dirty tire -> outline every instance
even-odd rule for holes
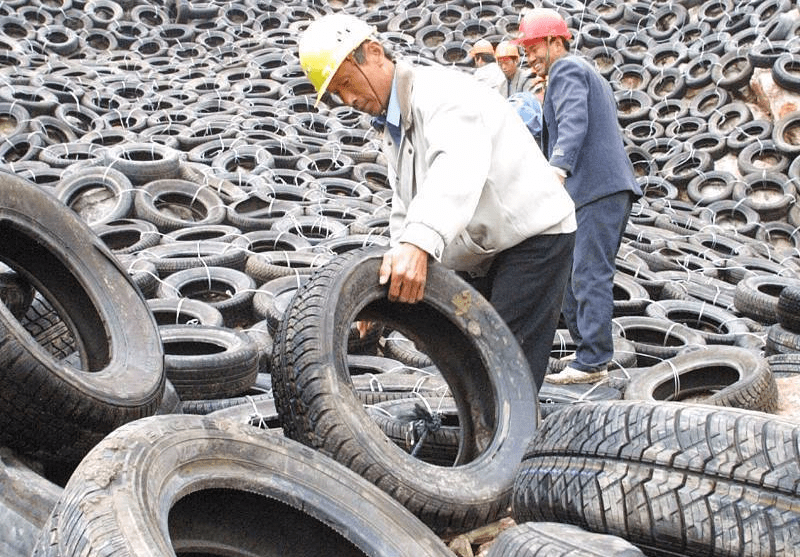
[[[544,420],[527,450],[514,484],[513,516],[517,522],[554,521],[575,524],[587,530],[621,536],[651,555],[793,555],[800,542],[800,521],[798,517],[800,487],[796,482],[800,469],[800,425],[770,415],[744,410],[669,402],[627,402],[589,403],[570,407]]]
[[[52,461],[77,462],[105,435],[126,422],[152,414],[159,407],[164,387],[163,352],[155,321],[138,289],[110,251],[76,214],[39,187],[0,171],[0,235],[3,239],[1,261],[12,268],[42,295],[74,340],[74,354],[80,362],[80,370],[62,359],[70,354],[55,355],[33,337],[4,305],[0,303],[0,445],[7,445],[21,453]]]
[[[642,551],[624,539],[606,534],[602,534],[586,531],[574,525],[555,522],[526,522],[511,527],[500,533],[487,552],[485,557],[572,557],[580,555],[582,557],[606,557],[610,555],[617,557],[645,557]]]
[[[767,327],[767,336],[765,348],[766,355],[800,353],[800,333],[789,331],[777,323]]]
[[[780,325],[790,332],[800,333],[800,285],[795,286],[787,286],[779,293],[777,308],[778,321]]]
[[[734,297],[735,308],[744,315],[764,324],[773,324],[778,322],[778,303],[780,294],[785,287],[800,287],[800,280],[772,275],[753,275],[745,278],[736,285]]]
[[[374,247],[347,252],[317,271],[298,291],[282,323],[275,345],[272,369],[274,394],[286,435],[299,440],[344,463],[398,499],[435,531],[442,533],[465,531],[503,517],[509,502],[513,472],[536,425],[537,403],[535,386],[524,356],[510,331],[485,299],[456,275],[439,264],[429,264],[424,300],[417,304],[390,303],[386,298],[387,287],[379,285],[376,279],[385,247]],[[411,338],[429,354],[453,393],[462,430],[456,466],[443,468],[417,460],[390,442],[377,425],[369,419],[352,386],[346,362],[346,343],[350,325],[356,318],[381,322]]]
[[[258,369],[258,356],[256,343],[245,333],[235,329],[202,325],[162,325],[159,330],[163,344],[166,375],[172,383],[183,401],[232,397],[240,395],[253,386],[257,377]]]
[[[420,395],[408,398],[383,401],[369,407],[368,411],[372,418],[395,444],[426,462],[443,466],[451,466],[456,460],[459,444],[460,430],[458,426],[457,411],[453,400],[448,397],[424,397]]]
[[[42,476],[32,469],[32,463],[26,461],[4,446],[0,451],[0,555],[9,556],[28,556],[33,550],[36,539],[50,513],[55,506],[63,489]]]
[[[634,375],[625,390],[624,398],[630,400],[667,401],[695,401],[705,404],[734,407],[766,412],[772,412],[777,408],[778,400],[777,386],[765,359],[753,351],[745,348],[726,346],[708,346],[701,349],[678,355],[663,363],[655,365]]]
[[[37,557],[99,556],[114,548],[114,556],[159,557],[169,555],[218,554],[222,546],[226,555],[302,556],[307,555],[350,557],[368,555],[404,557],[409,555],[452,556],[443,543],[403,507],[350,470],[293,441],[244,424],[198,416],[176,415],[150,417],[130,424],[114,432],[91,452],[75,471],[43,529],[33,554]]]

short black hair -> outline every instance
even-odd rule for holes
[[[487,53],[479,53],[474,56],[475,60],[480,60],[484,62],[485,63],[490,63],[495,62],[495,56],[491,54]]]

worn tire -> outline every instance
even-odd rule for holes
[[[289,439],[229,420],[185,415],[170,415],[143,419],[113,433],[90,454],[72,476],[42,532],[32,556],[71,557],[80,553],[87,557],[99,557],[112,548],[118,557],[160,557],[177,554],[218,554],[221,547],[230,555],[338,556],[375,555],[398,557],[413,555],[444,557],[453,555],[438,538],[394,500],[343,466]]]
[[[0,554],[10,557],[28,557],[34,548],[35,542],[50,513],[55,506],[63,489],[34,470],[31,463],[21,458],[6,447],[0,447]]]
[[[624,398],[628,400],[673,401],[693,401],[706,404],[741,408],[772,413],[777,408],[778,398],[777,387],[765,359],[749,349],[725,346],[710,346],[705,348],[678,355],[665,362],[651,367],[634,375],[625,390]]]
[[[800,285],[796,286],[788,286],[783,288],[779,295],[777,308],[778,322],[786,329],[796,333],[800,333]]]
[[[486,300],[454,273],[435,263],[429,265],[424,299],[416,305],[387,302],[386,288],[375,279],[386,247],[349,251],[316,272],[297,293],[276,339],[272,370],[275,398],[287,434],[346,464],[391,494],[437,532],[466,531],[501,517],[508,506],[513,469],[536,425],[538,402],[532,376],[516,339]],[[343,353],[351,322],[358,319],[383,322],[411,337],[429,354],[449,386],[457,405],[462,435],[455,467],[445,468],[421,462],[387,441],[383,432],[369,420],[351,384]]]
[[[632,544],[618,537],[586,531],[574,525],[557,522],[526,522],[508,528],[499,534],[486,553],[485,557],[573,557],[579,555],[583,557],[604,557],[611,555],[618,557],[643,557],[644,553]]]
[[[233,397],[241,394],[254,385],[258,371],[258,354],[254,341],[243,332],[225,327],[216,327],[204,325],[166,325],[158,327],[164,347],[166,373],[182,400],[208,399]]]
[[[778,312],[777,307],[780,294],[785,287],[797,287],[800,283],[799,279],[768,275],[756,275],[746,277],[736,285],[734,299],[736,309],[744,315],[765,324],[773,324],[778,322]]]
[[[2,259],[33,286],[49,303],[73,339],[80,365],[75,367],[46,351],[4,305],[0,303],[0,443],[23,453],[54,461],[76,462],[107,433],[128,421],[152,414],[160,403],[164,386],[163,353],[156,325],[138,289],[110,251],[77,215],[53,197],[32,184],[0,171],[0,236],[4,237]]]

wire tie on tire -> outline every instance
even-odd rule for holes
[[[383,413],[386,417],[391,418],[396,417],[387,410],[386,409],[374,404],[364,404],[363,407],[366,408],[370,409]]]
[[[370,377],[369,384],[370,392],[384,392],[383,386],[378,377],[374,374],[370,373]]]
[[[672,323],[667,329],[664,336],[664,342],[661,347],[666,347],[668,338],[671,335],[672,329],[680,325],[679,323]]]
[[[677,396],[681,389],[680,384],[680,375],[676,367],[673,362],[669,359],[661,360],[668,364],[672,370],[674,391],[673,396]]]
[[[183,297],[179,297],[178,302],[176,308],[176,318],[175,325],[180,324],[180,320],[181,308],[184,302],[185,298]]]
[[[264,429],[269,429],[263,415],[259,411],[254,399],[249,395],[245,395],[245,399],[251,404],[253,411],[248,418],[248,422],[252,423],[252,420],[258,419],[257,427]]]

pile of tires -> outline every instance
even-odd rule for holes
[[[797,538],[797,490],[786,482],[799,451],[794,425],[777,419],[779,378],[800,373],[800,304],[799,113],[771,114],[755,102],[754,81],[768,76],[788,94],[799,92],[800,12],[792,0],[637,2],[554,0],[465,0],[434,5],[420,0],[348,1],[18,0],[0,3],[0,360],[0,554],[74,555],[86,548],[115,547],[130,555],[224,554],[447,555],[443,541],[511,514],[521,527],[504,533],[490,550],[498,556],[619,546],[618,554],[754,554],[791,552]],[[318,15],[341,10],[366,18],[398,56],[470,70],[467,51],[479,36],[497,42],[515,34],[522,9],[541,6],[559,9],[574,33],[573,49],[592,59],[614,88],[628,153],[645,194],[634,207],[616,263],[613,371],[603,384],[534,388],[514,338],[481,296],[454,274],[432,265],[425,301],[413,308],[389,303],[374,279],[387,240],[391,192],[379,134],[366,116],[324,97],[319,106],[297,60],[297,34]],[[548,371],[566,366],[576,348],[566,329],[558,329]]]

